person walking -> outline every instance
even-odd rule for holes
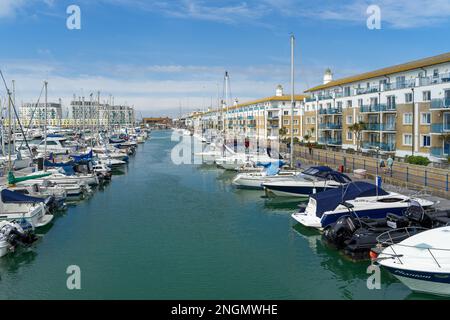
[[[392,177],[392,169],[394,161],[394,160],[390,155],[389,158],[387,160],[388,171]]]
[[[385,174],[385,163],[384,159],[381,158],[380,161],[379,165],[380,169],[380,171],[384,172]]]

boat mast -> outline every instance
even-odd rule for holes
[[[15,152],[16,148],[16,120],[14,116],[13,131],[13,149]],[[15,93],[15,80],[12,80],[12,94],[13,99],[12,101],[14,109],[16,104]]]
[[[11,117],[11,93],[9,89],[7,89],[8,101],[8,172],[12,170],[11,153]]]
[[[100,91],[98,91],[97,94],[97,136],[98,142],[100,145],[100,134],[99,130],[100,126]]]
[[[293,169],[294,151],[294,124],[293,126],[294,118],[295,97],[294,92],[294,51],[295,41],[295,37],[292,33],[291,38],[291,122],[290,129],[291,133],[290,152],[290,164]]]
[[[45,113],[44,118],[45,116],[44,131],[44,153],[43,166],[44,172],[46,172],[45,159],[46,161],[47,153],[47,111],[48,105],[47,107],[48,99],[48,82],[46,81],[44,81],[45,91],[45,110],[44,108]]]

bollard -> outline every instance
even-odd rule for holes
[[[426,188],[427,186],[427,170],[425,170],[424,173],[424,184]]]
[[[406,167],[406,182],[409,182],[409,167]]]
[[[446,179],[446,190],[448,193],[449,189],[449,175],[447,172]]]

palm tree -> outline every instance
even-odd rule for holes
[[[366,125],[364,122],[360,121],[361,122],[355,123],[353,124],[348,127],[349,130],[354,133],[357,141],[357,149],[358,153],[361,149],[362,137],[362,131],[366,129]]]

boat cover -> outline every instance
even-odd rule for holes
[[[1,198],[3,203],[36,203],[43,202],[46,200],[45,199],[28,196],[17,192],[11,191],[7,189],[3,189],[1,192]]]
[[[316,203],[316,213],[317,217],[321,218],[324,212],[335,210],[338,205],[346,201],[354,199],[358,197],[368,197],[377,195],[377,187],[378,189],[378,195],[388,195],[388,192],[377,186],[373,184],[366,182],[360,181],[356,181],[342,186],[337,188],[331,189],[312,195],[311,194],[311,198],[315,199]]]
[[[91,160],[93,157],[93,151],[91,150],[90,152],[86,154],[77,155],[73,155],[69,156],[76,162],[79,162],[83,160]]]
[[[59,163],[55,162],[56,163],[46,160],[45,162],[45,166],[48,167],[62,167],[69,166],[73,165],[73,163],[72,161]]]

